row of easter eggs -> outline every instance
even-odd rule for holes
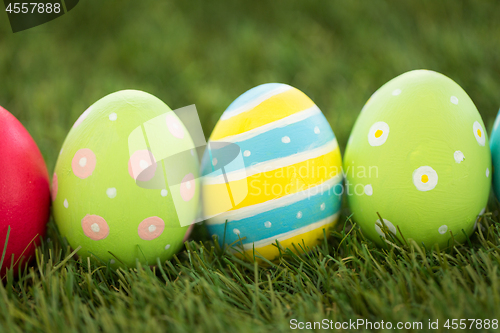
[[[492,176],[491,156],[484,124],[475,106],[464,90],[448,77],[432,71],[418,70],[400,75],[377,90],[365,105],[349,138],[343,164],[335,135],[320,109],[301,91],[285,84],[266,84],[253,88],[236,99],[223,113],[213,132],[199,168],[199,162],[190,133],[178,116],[162,101],[144,92],[129,90],[108,95],[90,106],[75,123],[64,142],[53,176],[51,192],[53,215],[60,232],[82,256],[92,255],[111,265],[134,266],[137,259],[151,265],[169,259],[180,249],[190,230],[189,224],[179,220],[196,222],[201,204],[209,233],[218,237],[219,242],[237,247],[236,251],[250,258],[255,255],[274,260],[284,248],[309,248],[317,244],[339,218],[342,196],[346,196],[355,220],[365,235],[380,244],[387,238],[412,239],[429,247],[435,244],[444,247],[471,235],[486,207]],[[18,264],[21,255],[31,256],[48,219],[50,202],[47,170],[36,145],[21,124],[4,109],[0,108],[0,228],[0,238],[5,240],[9,231],[4,267]],[[500,156],[500,135],[498,116],[493,131],[491,146],[493,157]],[[189,151],[192,158],[173,159],[169,157]],[[226,157],[229,145],[239,147],[230,159]],[[495,187],[500,190],[500,177],[495,177]]]

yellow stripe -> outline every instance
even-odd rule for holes
[[[284,253],[284,249],[288,248],[297,254],[303,253],[301,247],[307,252],[307,247],[312,248],[317,245],[320,244],[324,237],[323,228],[327,237],[329,234],[329,230],[335,226],[338,221],[338,218],[330,223],[302,234],[291,237],[285,240],[279,241],[281,248],[281,252]],[[258,256],[263,257],[271,261],[276,260],[279,256],[280,252],[277,247],[276,243],[266,245],[255,249],[255,255]],[[243,251],[243,256],[253,262],[253,248]],[[240,252],[242,251],[235,243],[234,248]],[[256,258],[258,262],[262,264],[264,262],[258,258]],[[241,253],[237,253],[238,257],[242,257]],[[297,250],[293,247],[292,243],[296,246]]]
[[[225,137],[243,133],[291,115],[309,108],[315,105],[313,101],[298,89],[293,88],[277,95],[271,97],[250,110],[225,120],[220,120],[216,126],[210,140],[219,140]]]
[[[259,173],[242,180],[247,182],[248,188],[248,193],[244,199],[231,210],[237,210],[241,208],[265,202],[314,187],[332,178],[341,172],[341,157],[339,147],[334,150],[321,156],[281,168],[265,172]],[[228,199],[222,200],[227,194],[227,188],[225,183],[219,184],[203,185],[204,198],[214,198],[208,204],[204,203],[205,209],[210,208],[210,212],[219,213],[226,210]],[[231,189],[242,188],[241,184],[233,184],[234,182],[230,182]],[[233,190],[233,197],[237,191]]]

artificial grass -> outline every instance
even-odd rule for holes
[[[335,324],[363,319],[373,322],[390,322],[395,330],[397,322],[421,323],[426,331],[430,322],[439,321],[439,331],[445,331],[444,325],[448,319],[500,319],[500,271],[500,225],[492,213],[486,213],[480,220],[476,234],[463,245],[450,243],[447,249],[428,249],[408,239],[396,244],[388,240],[385,247],[377,247],[364,237],[360,229],[347,218],[321,245],[305,252],[297,243],[298,255],[286,250],[278,262],[260,266],[240,259],[210,240],[186,242],[186,249],[169,261],[151,267],[138,264],[136,268],[114,270],[95,258],[76,258],[73,251],[59,235],[53,223],[49,224],[48,236],[37,251],[35,262],[15,279],[11,270],[0,287],[0,322],[3,330],[11,332],[37,331],[42,332],[172,332],[268,332],[289,331],[295,322],[322,322],[325,318]],[[418,326],[413,326],[409,331],[418,331]],[[368,327],[360,325],[359,330],[363,331]]]
[[[487,128],[491,128],[500,103],[500,26],[498,1],[289,1],[285,2],[183,1],[86,1],[81,1],[69,14],[36,28],[12,35],[6,16],[0,12],[0,103],[24,124],[38,144],[52,173],[62,142],[76,119],[89,105],[109,93],[122,89],[140,89],[154,94],[174,109],[195,103],[207,137],[225,108],[243,92],[261,83],[280,82],[295,86],[309,95],[326,115],[342,150],[362,106],[374,91],[398,74],[423,67],[446,74],[464,88],[479,109]],[[97,260],[77,259],[51,221],[45,238],[32,266],[15,280],[11,272],[0,286],[0,331],[101,332],[290,331],[290,320],[342,322],[362,318],[375,322],[422,322],[425,331],[429,320],[439,320],[440,330],[447,319],[499,319],[499,224],[497,203],[491,199],[488,212],[479,222],[484,228],[462,245],[456,244],[446,249],[426,249],[414,243],[393,243],[382,249],[365,239],[345,208],[338,226],[321,245],[301,257],[288,252],[274,265],[258,267],[216,247],[202,226],[197,226],[188,247],[172,260],[157,266],[114,271]]]

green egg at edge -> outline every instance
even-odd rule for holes
[[[133,90],[124,90],[106,96],[89,107],[75,123],[65,140],[56,164],[52,185],[53,215],[61,235],[67,239],[72,248],[82,247],[77,254],[86,257],[92,255],[107,264],[134,267],[138,259],[142,264],[155,265],[158,257],[162,262],[171,258],[182,246],[188,227],[179,225],[179,215],[194,221],[199,204],[198,163],[196,153],[185,166],[186,175],[181,184],[168,186],[165,163],[169,163],[167,155],[182,151],[190,151],[195,145],[183,124],[171,109],[159,99],[145,92]]]
[[[473,102],[464,90],[450,78],[436,72],[425,70],[415,70],[401,75],[388,82],[375,92],[362,109],[347,144],[344,160],[347,199],[354,218],[366,236],[380,244],[385,236],[379,225],[379,213],[390,231],[400,238],[410,239],[429,248],[436,244],[443,248],[452,244],[452,238],[461,243],[471,235],[476,227],[478,216],[485,212],[491,184],[491,159],[487,135],[482,119]]]
[[[494,191],[497,198],[500,198],[500,131],[499,127],[500,123],[500,111],[499,111],[496,118],[493,126],[492,133],[490,139],[490,146],[492,157],[492,165],[493,163],[492,171],[493,177],[492,175],[493,185]]]

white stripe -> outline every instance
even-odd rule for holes
[[[333,138],[332,140],[320,147],[307,151],[280,158],[275,159],[263,162],[238,170],[232,172],[226,173],[229,182],[240,180],[263,172],[267,172],[282,168],[321,156],[331,152],[337,149],[338,145],[336,138]],[[221,184],[225,182],[224,175],[220,174],[216,176],[209,176],[211,174],[201,177],[201,180],[204,185],[208,185]]]
[[[243,105],[235,109],[230,110],[223,113],[220,119],[222,120],[226,120],[237,115],[250,110],[257,106],[263,102],[271,97],[292,89],[293,87],[284,84],[272,90],[267,92],[260,96],[256,98],[251,100]]]
[[[278,235],[252,243],[243,244],[243,250],[249,250],[255,247],[256,251],[260,248],[274,243],[275,244],[277,239],[280,243],[284,241],[295,236],[300,235],[323,226],[331,223],[338,219],[340,213],[338,212],[326,218],[314,223],[307,226]],[[241,249],[241,243],[237,242],[231,249],[236,252],[239,246]]]
[[[232,143],[245,141],[258,135],[264,133],[273,129],[280,128],[306,119],[321,112],[321,111],[315,104],[313,107],[306,109],[270,123],[266,124],[243,133],[238,134],[222,138],[218,140],[210,141],[211,142],[232,142]]]
[[[233,211],[229,211],[212,218],[205,222],[209,225],[224,224],[226,220],[230,221],[239,220],[257,215],[271,210],[289,205],[311,197],[320,193],[327,191],[343,180],[343,176],[341,172],[328,180],[320,184],[302,191],[290,194],[277,199],[273,199],[265,202],[249,206]]]

